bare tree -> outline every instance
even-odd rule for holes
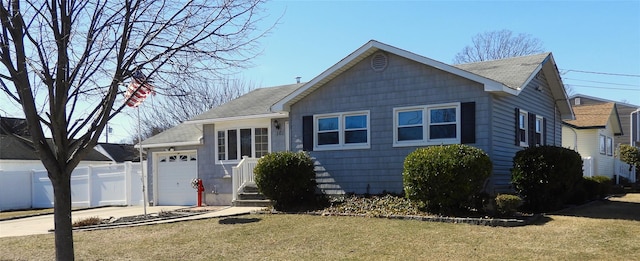
[[[233,68],[247,66],[250,59],[256,55],[257,40],[269,29],[261,30],[256,25],[265,17],[260,16],[262,0],[191,0],[181,1],[159,0],[120,0],[116,1],[96,0],[77,1],[69,0],[46,1],[32,0],[1,0],[0,13],[0,89],[23,108],[30,135],[21,139],[33,146],[46,169],[54,189],[54,211],[56,258],[60,260],[74,260],[74,252],[71,222],[71,200],[70,177],[73,170],[96,144],[108,121],[124,109],[122,94],[135,71],[146,75],[144,84],[153,84],[160,93],[163,87],[180,88],[169,83],[180,77],[213,77]],[[46,130],[50,131],[51,144],[45,136]]]
[[[544,51],[541,40],[535,38],[528,34],[521,34],[515,35],[511,30],[501,30],[499,31],[490,31],[475,35],[472,39],[472,45],[465,46],[462,51],[456,54],[453,63],[458,64],[500,59],[540,53]]]
[[[165,91],[164,98],[155,99],[147,104],[141,113],[142,133],[142,138],[150,137],[193,117],[238,97],[249,91],[255,89],[255,85],[241,79],[232,79],[228,78],[217,80],[196,80],[190,79],[183,82],[183,88],[170,88]],[[138,140],[137,136],[132,140]]]

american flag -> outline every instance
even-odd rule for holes
[[[136,107],[140,105],[146,98],[150,94],[155,95],[154,87],[149,82],[144,74],[138,70],[137,70],[132,73],[132,80],[129,84],[127,90],[125,94],[125,101],[127,106],[132,107]]]

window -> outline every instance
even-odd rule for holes
[[[536,116],[535,125],[535,144],[538,146],[545,145],[543,144],[544,130],[544,121],[543,117],[539,116]]]
[[[345,116],[345,129],[344,140],[346,144],[366,144],[368,140],[368,136],[367,121],[368,117],[365,115],[352,115],[350,116]]]
[[[606,154],[606,136],[602,135],[600,135],[599,138],[599,150],[600,154]]]
[[[452,108],[428,108],[430,125],[429,126],[429,140],[444,139],[457,139],[457,107]]]
[[[527,112],[523,111],[521,111],[520,110],[518,123],[519,129],[518,133],[519,141],[520,146],[528,146],[528,137],[527,133],[528,127],[528,119]]]
[[[545,145],[545,137],[546,121],[543,116],[538,115],[525,111],[515,108],[515,145],[521,147],[536,146],[540,146]]]
[[[398,126],[397,131],[397,140],[400,141],[423,140],[423,122],[422,118],[423,113],[422,110],[411,110],[409,111],[403,111],[397,112],[397,122]]]
[[[349,112],[330,114],[314,115],[315,127],[314,131],[315,141],[314,147],[319,150],[346,149],[358,149],[369,148],[369,111],[361,111],[359,112]]]
[[[608,157],[613,155],[613,139],[611,137],[607,137],[606,144],[606,149]]]
[[[411,146],[460,143],[460,132],[461,128],[460,111],[460,103],[421,106],[398,108],[394,108],[394,146]]]
[[[266,155],[269,151],[269,141],[268,128],[243,128],[239,129],[230,129],[217,131],[217,161],[230,160],[238,160],[242,158],[242,156],[254,157],[258,158]]]
[[[317,118],[318,126],[318,145],[326,145],[339,144],[339,117],[331,117],[327,118]]]
[[[226,160],[226,155],[225,136],[226,131],[218,131],[217,133],[218,139],[217,137],[218,145],[218,160]]]
[[[266,155],[269,151],[268,140],[268,129],[266,128],[256,128],[255,131],[255,157],[259,158]]]

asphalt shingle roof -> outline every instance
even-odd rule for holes
[[[201,125],[193,124],[187,124],[183,123],[178,125],[164,131],[156,135],[142,141],[142,145],[158,144],[171,143],[190,142],[197,141],[201,138],[203,134]]]
[[[131,161],[134,162],[139,162],[139,150],[135,149],[133,145],[127,144],[103,143],[99,143],[99,147],[100,146],[112,157],[114,161],[119,162]]]
[[[40,160],[34,148],[22,142],[15,137],[8,135],[0,135],[0,159],[21,160]],[[95,150],[91,150],[83,159],[85,161],[112,161],[107,157],[101,153]],[[53,141],[49,138],[48,141],[50,143]]]
[[[240,97],[201,114],[189,120],[190,121],[224,118],[247,116],[272,113],[270,109],[272,105],[304,84],[302,82],[298,84],[284,85],[280,86],[256,89]]]
[[[516,90],[522,87],[535,71],[537,67],[541,65],[550,54],[549,52],[540,54],[495,60],[464,64],[452,65],[458,68],[481,76],[504,84],[508,87]]]
[[[615,103],[611,102],[609,103],[596,104],[590,105],[586,105],[574,106],[573,109],[575,116],[576,120],[565,120],[564,122],[573,126],[585,128],[590,127],[605,127],[611,116],[615,105]]]
[[[202,136],[202,126],[199,124],[189,123],[189,121],[195,121],[213,119],[219,119],[266,114],[273,113],[269,110],[273,104],[303,85],[303,83],[295,84],[272,87],[256,89],[236,99],[230,101],[192,118],[185,122],[147,139],[142,142],[143,146],[147,145],[171,143],[192,142],[198,141]]]

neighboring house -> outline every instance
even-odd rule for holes
[[[93,148],[98,151],[116,163],[131,162],[140,162],[139,157],[140,158],[138,149],[134,148],[134,145],[128,144],[104,143],[100,143]]]
[[[614,148],[621,144],[628,144],[636,146],[640,146],[640,123],[639,119],[640,115],[638,112],[640,106],[622,102],[618,102],[581,94],[577,94],[570,97],[571,105],[574,106],[600,104],[614,102],[616,103],[616,107],[618,112],[622,130],[622,135],[615,136],[613,141],[614,143]]]
[[[575,116],[575,120],[565,120],[562,130],[562,145],[567,148],[574,149],[584,158],[585,176],[593,176],[597,175],[606,176],[613,178],[614,172],[614,157],[615,149],[614,138],[620,136],[623,132],[621,122],[616,105],[616,103],[611,102],[585,105],[574,105],[573,109]]]
[[[23,170],[43,170],[44,166],[37,155],[34,148],[19,140],[10,133],[14,133],[23,136],[28,136],[27,125],[25,119],[0,117],[0,170],[6,171]],[[79,166],[83,166],[99,164],[103,165],[111,163],[114,161],[94,149],[80,162]]]
[[[493,174],[485,189],[492,193],[510,190],[512,159],[517,151],[529,146],[562,144],[562,119],[573,119],[573,114],[554,60],[550,53],[453,66],[375,41],[370,41],[307,83],[259,89],[209,111],[142,142],[142,147],[147,150],[150,188],[155,205],[194,204],[196,194],[194,189],[185,189],[183,184],[196,177],[204,180],[206,204],[233,204],[245,181],[251,181],[250,165],[266,153],[285,150],[308,151],[315,160],[318,186],[326,194],[402,192],[402,171],[404,158],[418,147],[446,144],[467,144],[484,150],[493,161]],[[172,200],[181,195],[185,195],[182,201]]]

